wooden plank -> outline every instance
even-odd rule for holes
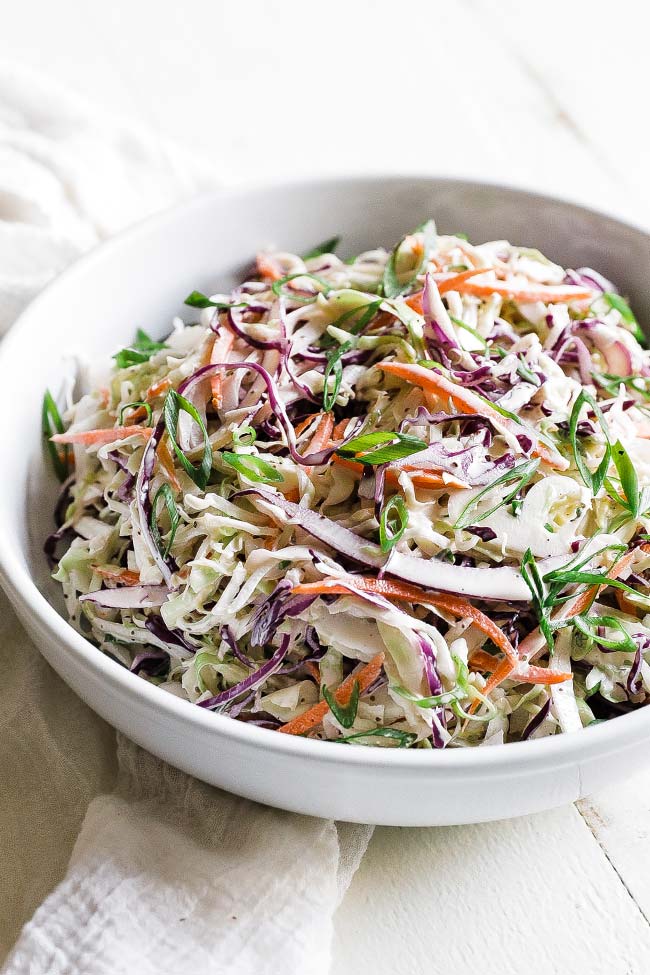
[[[336,918],[332,971],[369,975],[452,972],[458,975],[520,975],[521,971],[544,975],[588,972],[592,975],[646,975],[650,945],[650,927],[574,807],[505,822],[473,826],[421,829],[379,828]]]
[[[648,844],[650,840],[650,770],[642,770],[632,778],[616,787],[577,804],[578,809],[605,855],[639,908],[650,923],[650,871],[648,867]]]

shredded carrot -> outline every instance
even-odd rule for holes
[[[112,428],[54,434],[50,439],[55,443],[68,444],[80,444],[86,446],[106,444],[136,435],[140,435],[146,438],[150,437],[153,431],[152,427],[133,426],[120,426]]]
[[[227,329],[223,329],[215,338],[212,348],[210,358],[210,363],[226,362],[233,345],[235,337],[233,333]],[[223,376],[221,371],[210,377],[210,382],[212,397],[212,404],[216,410],[221,409],[223,401]]]
[[[465,281],[477,275],[485,273],[495,269],[491,268],[474,268],[455,274],[436,274],[433,276],[439,291],[441,295],[452,290],[459,290],[459,286]],[[406,304],[413,310],[422,315],[424,313],[423,304],[423,291],[421,291],[409,296],[405,300]]]
[[[286,500],[297,504],[300,500],[300,494],[298,488],[293,488],[284,493],[284,496]]]
[[[294,430],[296,437],[300,436],[310,425],[311,423],[322,415],[320,412],[311,414],[297,424]]]
[[[333,413],[321,413],[321,417],[308,445],[307,450],[308,453],[316,453],[320,451],[329,444],[334,424]],[[313,467],[304,467],[306,473],[311,474]]]
[[[105,567],[94,565],[92,570],[104,578],[113,581],[119,582],[126,586],[140,585],[140,574],[127,569],[118,569]]]
[[[500,661],[492,655],[481,649],[477,649],[471,652],[468,661],[470,667],[475,670],[482,670],[492,672],[498,667]]]
[[[292,592],[306,595],[339,594],[348,594],[355,588],[365,592],[371,592],[391,598],[423,605],[431,605],[461,618],[468,618],[505,653],[513,666],[520,662],[516,651],[499,627],[483,613],[465,598],[447,593],[432,593],[415,585],[394,580],[369,577],[354,576],[349,578],[349,585],[343,585],[334,579],[319,582],[299,584],[293,588]]]
[[[441,295],[453,290],[458,291],[463,290],[464,283],[473,277],[495,269],[491,268],[473,268],[453,275],[449,277],[436,277],[436,281],[439,292]]]
[[[572,678],[572,674],[552,671],[546,668],[533,665],[529,665],[521,676],[522,682],[547,685],[561,683]],[[476,650],[470,655],[469,662],[470,667],[475,670],[482,670],[490,673],[495,672],[507,661],[500,661],[488,653],[482,650]]]
[[[349,675],[334,693],[334,697],[338,704],[345,706],[349,703],[356,681],[361,694],[378,678],[386,655],[381,651],[357,672]],[[321,722],[329,710],[329,706],[326,701],[322,701],[309,708],[306,712],[280,727],[278,731],[282,733],[294,735],[303,735]]]
[[[145,399],[149,402],[166,392],[171,388],[172,383],[167,377],[152,384],[148,389],[145,395]]]
[[[494,294],[521,302],[539,302],[550,303],[590,300],[594,296],[592,291],[573,286],[548,286],[538,285],[530,287],[525,287],[499,282],[482,284],[466,279],[455,284],[452,288],[462,293],[478,297],[489,297]]]
[[[630,600],[626,594],[626,593],[618,589],[617,588],[614,592],[615,599],[620,610],[632,616],[638,615],[639,607]]]
[[[261,277],[274,281],[279,280],[284,276],[282,271],[274,261],[265,254],[259,253],[256,258],[257,269]]]
[[[156,456],[166,474],[168,479],[175,491],[180,491],[181,486],[176,475],[173,458],[168,448],[164,438],[159,444],[156,451]]]
[[[334,425],[334,419],[332,413],[323,413],[307,449],[309,453],[313,453],[321,451],[326,447],[330,440]]]
[[[400,472],[406,471],[410,474],[413,485],[424,489],[435,490],[455,488],[460,489],[466,489],[471,486],[450,475],[445,479],[440,472],[423,471],[414,464],[406,464],[396,468],[387,467],[385,473],[386,483],[392,486],[398,484]],[[333,460],[335,464],[344,468],[361,477],[363,466],[360,462],[334,455]]]
[[[405,303],[413,310],[417,313],[423,315],[422,293],[421,291],[416,293],[405,298]]]
[[[332,442],[334,443],[338,442],[344,438],[346,429],[349,423],[349,419],[343,419],[336,424],[332,432]]]
[[[521,302],[541,301],[545,303],[552,303],[589,300],[594,295],[591,291],[572,286],[550,286],[536,285],[528,288],[516,285],[510,285],[499,281],[483,284],[470,280],[476,276],[494,270],[493,268],[473,268],[449,277],[436,275],[435,279],[441,295],[452,290],[478,297],[489,297],[494,294]],[[406,298],[406,303],[419,314],[423,314],[422,291]]]
[[[319,687],[320,685],[320,671],[319,667],[316,663],[312,661],[308,661],[304,666],[314,680]]]
[[[139,422],[147,417],[147,411],[142,405],[132,410],[124,417],[129,419],[129,426]]]
[[[579,615],[586,611],[592,603],[597,597],[601,589],[605,588],[606,584],[600,585],[596,584],[583,593],[577,596],[575,600],[565,603],[557,618],[565,618]],[[613,580],[617,579],[630,565],[634,560],[637,553],[637,548],[626,553],[614,563],[607,574],[606,578]]]
[[[418,365],[391,361],[383,361],[377,364],[382,370],[420,387],[427,392],[435,394],[439,399],[451,401],[455,407],[462,411],[485,416],[500,426],[506,428],[515,436],[519,431],[512,421],[502,415],[487,402],[471,391],[452,382],[438,372]],[[569,465],[567,460],[538,441],[532,448],[532,454],[539,457],[551,466],[559,470],[566,470]]]

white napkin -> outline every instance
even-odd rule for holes
[[[114,756],[112,732],[66,689],[37,654],[0,593],[0,665],[7,678],[0,689],[0,950],[16,932],[11,928],[60,877],[72,839],[90,799],[65,877],[24,927],[3,970],[4,975],[174,975],[220,973],[231,975],[326,975],[333,914],[367,846],[372,827],[341,825],[277,811],[218,791],[162,763],[118,735],[118,783],[113,793],[97,795],[113,782]],[[8,328],[21,308],[67,263],[103,236],[215,183],[209,167],[185,153],[162,144],[149,133],[102,115],[71,94],[17,68],[0,66],[0,332]]]

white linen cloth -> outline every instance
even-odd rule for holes
[[[2,971],[3,975],[195,975],[226,972],[230,975],[323,975],[328,971],[332,916],[367,846],[372,829],[283,813],[224,793],[175,770],[118,736],[116,755],[114,733],[65,687],[37,653],[0,592],[0,782],[0,960],[24,925]],[[62,268],[95,242],[140,218],[216,183],[215,174],[203,163],[134,127],[98,112],[76,96],[22,69],[0,64],[0,333],[8,328],[24,305]]]

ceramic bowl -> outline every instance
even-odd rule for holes
[[[240,190],[207,196],[151,219],[94,250],[63,274],[25,310],[0,349],[0,395],[5,473],[0,483],[0,578],[19,616],[49,663],[97,713],[145,748],[178,767],[206,781],[261,802],[312,815],[381,824],[420,825],[469,823],[526,814],[568,802],[615,782],[647,757],[650,738],[650,707],[573,734],[486,748],[428,751],[346,746],[285,736],[200,709],[145,682],[106,657],[69,626],[62,612],[62,600],[42,555],[42,541],[49,531],[57,487],[44,456],[40,432],[40,407],[44,388],[58,389],[70,355],[88,361],[105,360],[140,328],[162,336],[190,290],[224,291],[236,282],[258,248],[273,244],[298,253],[335,233],[343,237],[342,253],[353,254],[376,244],[392,245],[404,232],[433,215],[441,232],[464,231],[474,241],[501,238],[539,248],[552,259],[569,266],[592,266],[614,280],[630,299],[641,321],[650,321],[650,239],[646,233],[611,218],[559,200],[492,185],[431,178],[372,177]]]

